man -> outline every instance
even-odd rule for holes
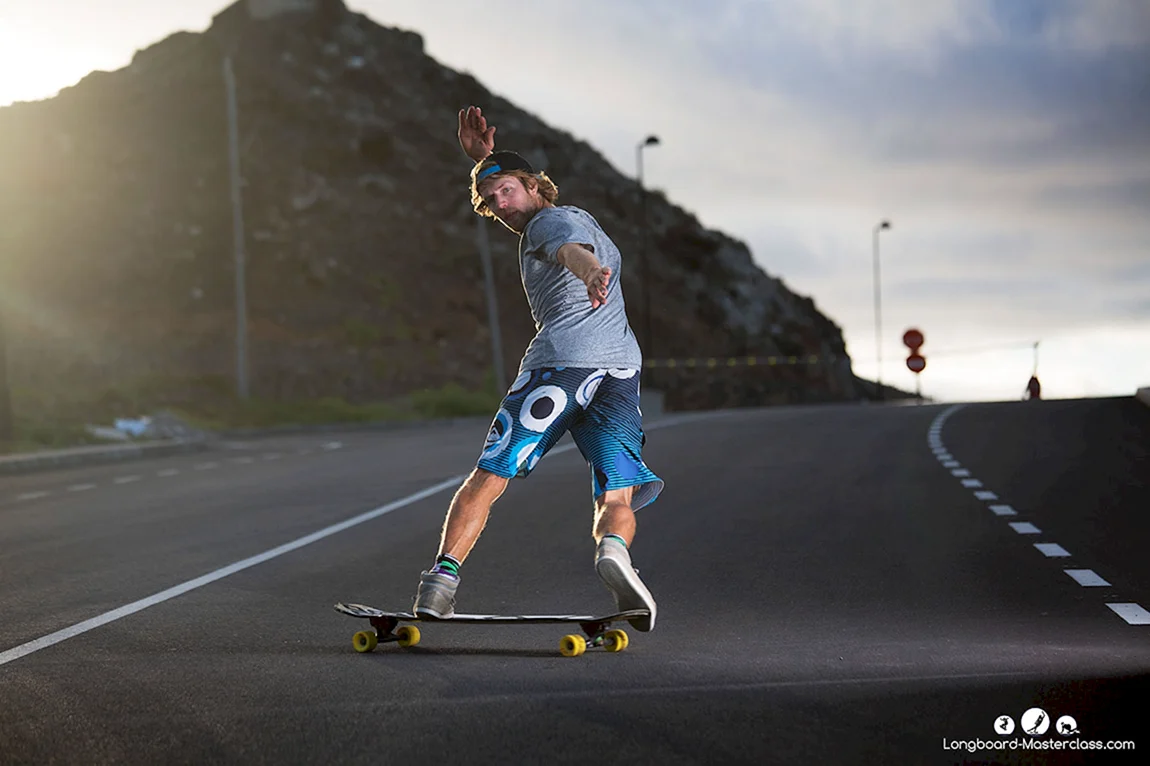
[[[618,610],[647,609],[650,615],[630,622],[641,632],[654,628],[657,604],[631,564],[629,550],[636,528],[634,511],[654,501],[664,484],[642,461],[643,436],[639,403],[640,348],[627,320],[619,276],[622,264],[618,249],[589,213],[573,206],[557,206],[558,189],[550,179],[517,153],[494,150],[494,126],[489,127],[478,106],[460,110],[458,136],[465,153],[476,162],[471,174],[472,206],[480,216],[493,217],[520,236],[519,258],[523,283],[537,331],[521,362],[519,374],[500,405],[476,467],[454,496],[447,514],[435,565],[421,576],[413,610],[422,617],[447,618],[453,614],[460,569],[486,524],[491,506],[513,477],[526,477],[568,429],[590,468],[594,509],[595,570],[615,598]]]

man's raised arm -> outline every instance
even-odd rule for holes
[[[467,155],[476,162],[480,162],[494,151],[494,135],[497,128],[488,126],[480,108],[475,106],[470,106],[459,111],[459,124],[458,135],[461,146]]]

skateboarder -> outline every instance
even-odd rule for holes
[[[471,172],[471,197],[476,214],[495,218],[520,237],[519,256],[523,285],[538,332],[524,354],[519,370],[494,419],[476,467],[456,493],[448,511],[435,565],[421,575],[413,611],[420,616],[446,618],[453,614],[461,566],[483,530],[492,505],[513,477],[525,477],[568,430],[590,468],[594,508],[595,568],[621,610],[648,609],[651,617],[631,622],[640,632],[653,629],[657,604],[631,564],[629,552],[636,526],[634,511],[655,501],[664,484],[644,463],[640,452],[645,441],[639,408],[640,348],[627,320],[620,280],[621,256],[615,244],[588,212],[573,206],[557,206],[558,190],[552,180],[515,152],[494,152],[494,132],[477,106],[459,111],[458,137],[463,150],[476,163]]]
[[[1024,398],[1033,401],[1041,399],[1041,386],[1036,374],[1033,374],[1029,380],[1026,388],[1024,392]]]

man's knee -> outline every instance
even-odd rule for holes
[[[607,490],[596,498],[596,504],[598,509],[604,509],[611,505],[625,505],[630,507],[633,494],[635,487],[627,487],[611,490]]]

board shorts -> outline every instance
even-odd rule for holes
[[[525,477],[568,430],[590,469],[593,498],[597,498],[608,490],[635,487],[630,506],[635,510],[654,502],[665,483],[644,464],[641,453],[645,440],[639,403],[639,374],[638,370],[558,367],[547,367],[523,372],[512,384],[491,425],[477,467],[507,479]]]

